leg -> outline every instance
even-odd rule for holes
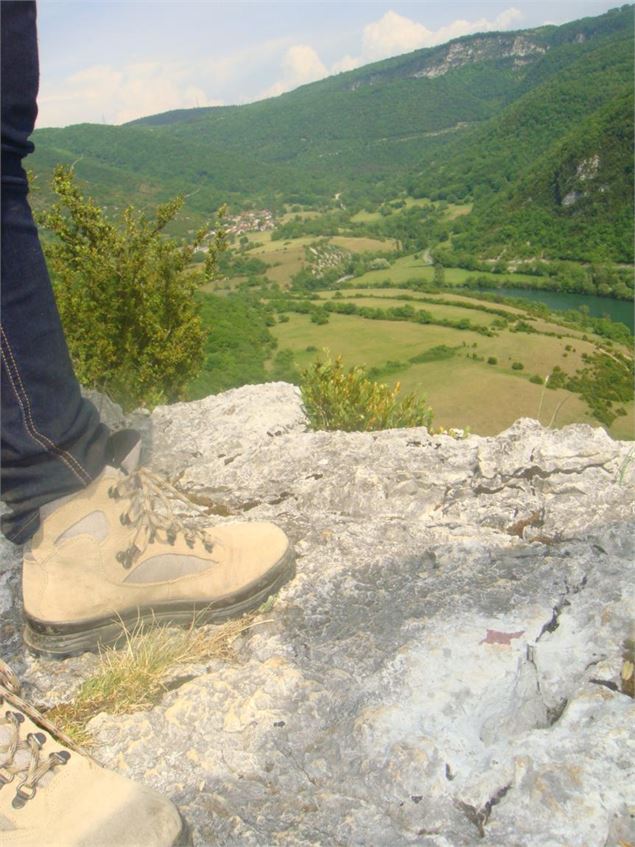
[[[2,318],[1,339],[2,367],[2,499],[13,509],[11,514],[3,517],[3,530],[9,539],[21,544],[34,534],[39,524],[39,506],[86,486],[101,472],[105,464],[109,432],[92,404],[82,398],[71,364],[36,229],[27,200],[28,185],[21,161],[34,147],[28,140],[35,124],[38,71],[35,2],[2,2]]]
[[[3,307],[2,346],[2,467],[3,498],[14,510],[4,524],[11,541],[32,540],[23,560],[24,640],[33,651],[58,658],[106,644],[121,643],[123,622],[131,626],[219,622],[258,606],[294,574],[294,554],[284,532],[273,524],[257,522],[229,524],[217,527],[187,526],[167,501],[179,493],[144,469],[133,470],[120,461],[132,446],[126,437],[111,438],[92,405],[82,399],[74,376],[37,235],[27,201],[27,183],[20,161],[33,148],[28,141],[36,115],[37,59],[34,3],[2,2],[2,234]]]

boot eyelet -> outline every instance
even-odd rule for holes
[[[129,560],[130,556],[128,551],[121,551],[116,554],[116,560],[122,565],[126,568],[130,566]]]
[[[28,800],[32,799],[35,795],[37,790],[36,787],[24,783],[17,788],[12,804],[13,808],[18,809],[22,808]]]

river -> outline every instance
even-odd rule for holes
[[[635,325],[633,303],[627,301],[598,296],[542,290],[514,288],[501,288],[496,291],[502,296],[529,300],[543,303],[553,310],[558,311],[565,311],[571,309],[577,309],[583,305],[587,307],[591,316],[598,317],[608,316],[612,321],[619,321],[627,325],[633,333]]]

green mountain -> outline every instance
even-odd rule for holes
[[[337,192],[349,210],[376,205],[404,191],[418,197],[474,202],[472,213],[453,224],[450,246],[455,253],[516,256],[533,255],[631,261],[632,167],[633,6],[625,6],[595,18],[531,30],[470,36],[334,76],[272,99],[242,106],[175,111],[145,118],[120,127],[85,125],[37,131],[32,165],[43,188],[36,202],[47,203],[46,178],[56,162],[76,163],[77,176],[90,183],[91,192],[102,205],[122,206],[129,200],[151,202],[182,192],[188,194],[189,226],[225,201],[237,209],[253,203],[279,209],[283,203],[328,204]]]
[[[529,161],[526,169],[510,182],[509,187],[494,194],[488,202],[484,200],[470,220],[457,225],[452,244],[453,252],[474,255],[498,255],[504,258],[552,255],[567,259],[632,261],[633,203],[633,92],[614,99],[609,104],[577,122],[574,128],[547,147],[545,152]]]

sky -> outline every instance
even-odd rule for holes
[[[290,0],[286,2],[227,0],[38,0],[38,23],[41,72],[38,127],[64,126],[82,122],[119,124],[139,117],[178,108],[240,104],[278,95],[298,86],[387,57],[446,42],[452,38],[476,32],[521,29],[601,14],[621,3],[598,0],[428,0],[397,2],[373,0]]]

